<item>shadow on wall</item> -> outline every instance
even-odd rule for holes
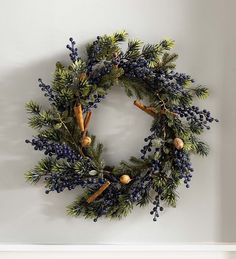
[[[59,54],[50,58],[15,70],[1,79],[1,87],[3,94],[0,98],[1,119],[0,132],[1,153],[0,174],[0,191],[18,191],[11,195],[13,196],[17,193],[18,200],[25,197],[23,193],[29,188],[34,188],[39,192],[43,213],[51,220],[57,218],[68,218],[65,212],[67,205],[74,201],[78,193],[75,191],[65,191],[59,194],[55,193],[48,195],[44,194],[43,183],[39,183],[36,188],[25,182],[24,173],[35,166],[43,155],[42,153],[34,151],[31,145],[23,143],[25,139],[31,139],[31,136],[38,133],[27,125],[27,114],[25,110],[25,103],[30,100],[34,100],[43,106],[48,106],[48,100],[43,95],[43,93],[38,86],[37,78],[42,77],[43,81],[50,84],[56,61],[60,61],[65,64],[69,62],[67,53],[63,55]],[[148,134],[151,123],[151,119],[135,107],[123,91],[117,87],[114,91],[115,97],[112,94],[111,98],[105,100],[102,106],[91,122],[91,129],[98,137],[102,135],[102,140],[106,146],[110,141],[109,152],[105,152],[105,158],[115,163],[132,155],[137,155],[135,152],[139,154],[139,150],[138,146],[142,147],[144,138]],[[107,135],[106,126],[114,116],[119,116],[115,129]],[[125,148],[125,152],[119,152],[116,154],[117,149],[116,144],[120,146],[119,142],[124,142],[128,139],[132,141],[129,144],[129,148]],[[140,138],[131,135],[134,124],[140,127],[135,131]],[[125,109],[132,109],[130,114],[124,118]],[[30,197],[23,202],[29,208]],[[139,125],[140,121],[146,121],[145,125]],[[85,46],[79,46],[82,53]],[[0,216],[0,220],[4,220],[4,216]],[[123,100],[127,97],[127,102]],[[124,136],[119,139],[119,135]],[[109,114],[105,117],[103,114]],[[8,206],[5,210],[9,210]],[[17,197],[15,200],[18,203]]]
[[[26,102],[32,99],[42,104],[47,104],[47,99],[43,96],[42,92],[39,88],[37,79],[42,75],[47,75],[48,78],[43,78],[44,81],[48,83],[51,79],[55,64],[58,60],[68,62],[67,55],[59,55],[51,58],[29,66],[19,68],[2,78],[0,82],[2,94],[0,97],[1,123],[0,128],[0,141],[1,145],[0,156],[0,192],[5,190],[10,192],[16,190],[26,190],[29,188],[35,188],[25,182],[24,173],[34,167],[40,158],[39,152],[35,152],[30,144],[25,144],[24,140],[29,138],[37,132],[29,128],[27,124],[27,115],[24,107]],[[39,186],[43,196],[43,201],[46,206],[45,213],[59,216],[60,215],[66,217],[65,211],[66,205],[73,201],[76,195],[71,192],[66,192],[62,200],[60,195],[55,198],[52,194],[50,198],[44,194],[43,186]],[[20,197],[15,197],[16,207],[17,208]],[[26,202],[28,201],[22,201],[22,204]],[[23,193],[22,199],[25,197]],[[6,211],[6,215],[10,212]],[[28,210],[30,207],[28,203]],[[1,219],[4,218],[2,214]]]

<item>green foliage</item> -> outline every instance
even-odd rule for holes
[[[105,166],[105,163],[101,156],[102,154],[103,148],[103,144],[99,143],[97,144],[95,140],[96,139],[95,136],[92,136],[92,141],[91,145],[87,148],[87,152],[89,156],[89,157],[93,157],[93,161],[92,161],[95,167],[95,168],[98,172],[103,170]]]
[[[41,130],[39,132],[39,136],[43,138],[47,138],[46,139],[58,142],[60,141],[60,134],[59,130],[55,129],[55,125],[54,128],[52,128]],[[56,125],[58,125],[57,123]]]
[[[40,106],[35,102],[34,101],[31,101],[27,102],[25,106],[28,113],[35,115],[39,115],[41,110]]]
[[[66,152],[75,152],[77,158],[73,161],[59,156],[55,153],[43,159],[31,170],[25,174],[26,180],[31,183],[35,184],[43,177],[48,192],[54,190],[61,192],[60,188],[50,188],[59,185],[64,188],[66,183],[71,181],[72,185],[66,186],[70,190],[80,185],[85,188],[83,192],[68,208],[68,214],[74,216],[82,215],[86,218],[96,219],[105,214],[105,217],[119,219],[128,215],[135,205],[144,206],[153,201],[154,197],[167,205],[175,207],[178,198],[177,189],[181,182],[182,172],[175,163],[177,150],[173,142],[176,137],[181,138],[184,144],[182,154],[186,155],[188,160],[190,154],[207,155],[210,148],[196,136],[203,132],[204,128],[200,123],[186,115],[177,114],[176,107],[192,107],[195,97],[203,99],[208,96],[208,89],[203,86],[194,86],[193,80],[181,73],[179,78],[171,75],[178,55],[170,52],[174,45],[174,41],[169,39],[163,40],[155,44],[142,44],[141,40],[129,40],[127,50],[121,48],[120,43],[126,40],[128,35],[125,31],[99,37],[87,47],[88,59],[75,58],[72,63],[67,66],[57,62],[51,86],[44,85],[40,79],[42,89],[49,98],[51,109],[43,109],[37,102],[31,101],[26,104],[26,109],[29,114],[29,125],[38,131],[37,137],[59,145],[57,152],[63,152],[64,145],[69,147]],[[103,158],[103,145],[96,142],[96,138],[78,126],[74,107],[81,103],[85,115],[88,110],[100,101],[114,85],[123,87],[128,97],[147,100],[154,113],[154,117],[151,129],[151,135],[144,141],[150,145],[143,148],[142,153],[147,149],[153,148],[153,152],[141,158],[131,157],[129,161],[121,161],[118,166],[107,166]],[[105,190],[92,202],[88,204],[87,199],[93,194],[107,181],[111,182],[109,187]],[[90,136],[93,142],[87,147],[82,146],[83,136]],[[127,174],[131,180],[128,184],[121,184],[120,177]],[[156,79],[163,74],[169,76],[167,82]],[[172,90],[179,83],[181,90]],[[133,194],[142,193],[134,199]],[[129,71],[131,66],[135,67],[134,71]],[[46,146],[41,146],[42,151]]]
[[[167,52],[165,52],[162,57],[160,61],[157,65],[157,68],[168,69],[173,70],[176,66],[176,64],[174,63],[178,57],[178,55],[174,53],[171,54]]]
[[[192,89],[193,92],[198,98],[205,99],[209,96],[209,92],[208,88],[201,86],[197,86],[197,87]]]
[[[117,32],[113,34],[110,36],[113,42],[117,43],[122,42],[126,40],[128,36],[128,34],[124,29],[123,31]]]
[[[121,86],[124,87],[126,93],[128,97],[135,97],[138,99],[144,99],[144,97],[148,97],[150,102],[153,100],[153,94],[152,96],[146,87],[145,88],[145,83],[140,83],[140,81],[136,80],[135,79],[131,81],[126,77],[121,77],[119,81],[120,84],[121,82]]]
[[[55,118],[55,114],[50,110],[44,110],[46,111],[42,111],[34,115],[29,118],[29,126],[35,129],[40,129],[44,127],[52,127],[58,121]]]
[[[209,152],[209,148],[207,144],[197,138],[193,135],[192,134],[189,140],[192,145],[192,151],[197,154],[203,156],[207,156]]]
[[[45,175],[49,172],[51,172],[52,169],[56,162],[56,160],[50,157],[46,157],[46,158],[41,159],[38,163],[33,170],[28,171],[25,175],[26,180],[31,183],[34,184],[36,184],[41,178],[41,177]]]
[[[149,167],[150,163],[151,162],[147,159],[145,160],[139,159],[135,157],[131,157],[129,162],[123,161],[120,162],[119,166],[114,169],[113,172],[115,175],[120,176],[124,174],[127,174],[131,176],[131,178],[136,176],[141,173],[146,170],[145,169]]]
[[[127,201],[127,197],[124,195],[119,197],[119,203],[116,205],[118,206],[114,206],[109,213],[108,216],[112,218],[116,218],[120,219],[127,216],[132,210],[133,208],[133,204],[131,202]]]
[[[139,40],[130,40],[128,43],[128,48],[125,54],[125,58],[129,59],[133,59],[138,58],[141,54],[141,48],[142,42]]]
[[[52,87],[55,92],[60,93],[62,90],[67,89],[70,87],[73,81],[73,78],[71,73],[68,69],[58,62],[56,65],[56,68],[54,74],[54,78],[52,83]]]
[[[150,67],[155,67],[159,62],[163,54],[164,54],[172,48],[174,47],[174,41],[170,39],[167,39],[160,42],[161,43],[153,44],[148,44],[144,45],[142,50],[142,54],[150,63]]]
[[[118,83],[118,79],[124,74],[124,70],[121,68],[113,67],[110,73],[105,75],[106,76],[103,76],[100,83],[99,82],[99,86],[105,89],[108,89],[112,87],[113,85]]]
[[[111,60],[114,56],[114,54],[118,54],[120,53],[120,49],[118,43],[119,43],[125,40],[128,34],[124,31],[120,31],[122,32],[115,33],[111,35],[106,35],[102,36],[97,39],[96,44],[100,47],[100,51],[98,53],[94,51],[94,44],[88,45],[87,50],[88,55],[90,58],[92,54],[95,53],[95,58],[97,61],[106,60]]]

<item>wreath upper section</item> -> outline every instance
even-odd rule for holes
[[[155,221],[163,209],[161,203],[175,206],[177,196],[176,191],[182,178],[187,188],[192,177],[193,169],[190,162],[190,153],[196,153],[202,155],[206,155],[208,151],[207,145],[196,137],[206,129],[210,129],[209,123],[216,121],[206,109],[202,110],[192,104],[195,97],[204,98],[209,94],[206,87],[194,85],[194,80],[187,74],[174,72],[177,55],[169,52],[174,45],[174,41],[167,39],[155,44],[148,44],[144,45],[138,40],[129,40],[127,48],[124,52],[120,46],[127,38],[127,32],[120,32],[112,35],[99,37],[87,47],[87,56],[85,60],[78,56],[78,50],[74,41],[71,37],[68,46],[72,63],[68,66],[57,63],[52,85],[47,85],[39,78],[39,86],[51,104],[51,109],[45,110],[33,100],[26,104],[27,111],[32,115],[29,119],[29,125],[38,130],[38,135],[31,140],[26,141],[34,146],[35,150],[43,151],[46,156],[35,168],[26,174],[27,179],[34,184],[43,178],[47,189],[46,193],[53,191],[61,192],[66,189],[74,189],[79,186],[85,189],[84,193],[69,208],[69,213],[76,216],[81,214],[92,218],[96,221],[98,217],[105,216],[114,218],[126,215],[134,205],[144,205],[151,201],[155,204],[152,213]],[[101,156],[103,144],[95,144],[95,138],[88,133],[88,127],[92,112],[107,94],[109,89],[117,84],[124,88],[128,96],[136,97],[135,105],[153,117],[153,122],[150,135],[145,138],[146,144],[141,151],[141,158],[132,157],[129,162],[123,162],[117,167],[105,164]],[[145,97],[150,101],[148,107],[139,101]]]

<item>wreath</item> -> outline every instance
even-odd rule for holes
[[[138,40],[128,40],[127,48],[123,52],[124,46],[120,44],[127,40],[127,33],[123,31],[110,35],[98,36],[95,41],[87,46],[87,56],[85,60],[79,57],[75,41],[71,37],[67,48],[70,52],[71,63],[65,66],[57,61],[53,79],[51,85],[46,84],[39,78],[39,86],[49,100],[50,108],[42,108],[38,103],[31,101],[26,104],[27,111],[30,115],[29,120],[29,125],[38,131],[37,135],[25,142],[31,144],[35,150],[43,151],[45,156],[33,169],[26,173],[26,179],[31,183],[36,183],[41,179],[45,182],[46,194],[55,191],[59,193],[66,190],[80,189],[80,195],[68,208],[68,214],[75,216],[81,215],[87,218],[92,218],[95,222],[102,216],[113,218],[120,218],[127,215],[135,205],[144,206],[151,202],[153,207],[150,213],[155,221],[165,205],[176,207],[177,189],[182,182],[189,188],[193,170],[190,160],[190,155],[195,153],[206,157],[209,147],[197,137],[206,129],[210,129],[209,123],[219,120],[213,118],[210,112],[193,105],[194,98],[206,98],[208,94],[208,88],[195,84],[193,79],[188,75],[174,71],[177,54],[169,52],[174,45],[174,40],[166,39],[156,44],[144,44]],[[90,135],[88,130],[93,111],[106,96],[112,86],[119,86],[124,88],[126,93],[129,97],[135,97],[134,105],[154,118],[150,131],[150,135],[144,139],[145,143],[141,151],[140,157],[131,157],[128,162],[122,160],[118,166],[106,165],[102,157],[103,145],[96,142],[95,136]],[[144,97],[148,105],[143,104]]]

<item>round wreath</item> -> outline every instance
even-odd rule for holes
[[[183,181],[187,188],[192,177],[193,168],[190,162],[190,154],[194,153],[205,156],[208,152],[208,146],[196,137],[206,129],[210,129],[209,123],[218,120],[211,117],[210,112],[193,105],[194,97],[205,98],[208,94],[208,88],[194,84],[194,80],[187,74],[174,72],[177,55],[169,52],[174,45],[174,40],[166,39],[156,44],[148,44],[144,45],[138,40],[129,40],[126,51],[121,50],[120,43],[127,39],[127,33],[123,31],[110,35],[99,37],[87,47],[87,59],[79,58],[75,41],[70,37],[70,44],[66,46],[70,52],[71,64],[67,66],[57,63],[53,80],[51,86],[39,79],[39,86],[50,103],[50,109],[42,109],[40,105],[33,101],[26,103],[26,109],[30,114],[29,125],[33,128],[38,130],[38,134],[31,140],[26,140],[26,143],[31,143],[35,150],[43,151],[46,156],[36,165],[34,169],[26,173],[26,179],[32,183],[37,183],[42,177],[45,183],[46,194],[55,191],[59,193],[66,189],[71,190],[82,186],[83,192],[73,204],[68,207],[68,214],[75,216],[82,215],[95,221],[102,216],[113,218],[120,218],[127,215],[136,204],[142,206],[152,202],[154,207],[150,212],[155,222],[163,208],[163,204],[176,206],[177,188]],[[103,145],[95,142],[95,136],[89,135],[88,128],[93,109],[104,99],[113,85],[118,85],[124,88],[129,97],[136,96],[135,105],[154,119],[149,134],[144,140],[146,143],[142,149],[140,157],[131,157],[129,162],[122,161],[118,166],[106,165],[102,158]],[[139,100],[148,98],[149,102],[147,107]]]

